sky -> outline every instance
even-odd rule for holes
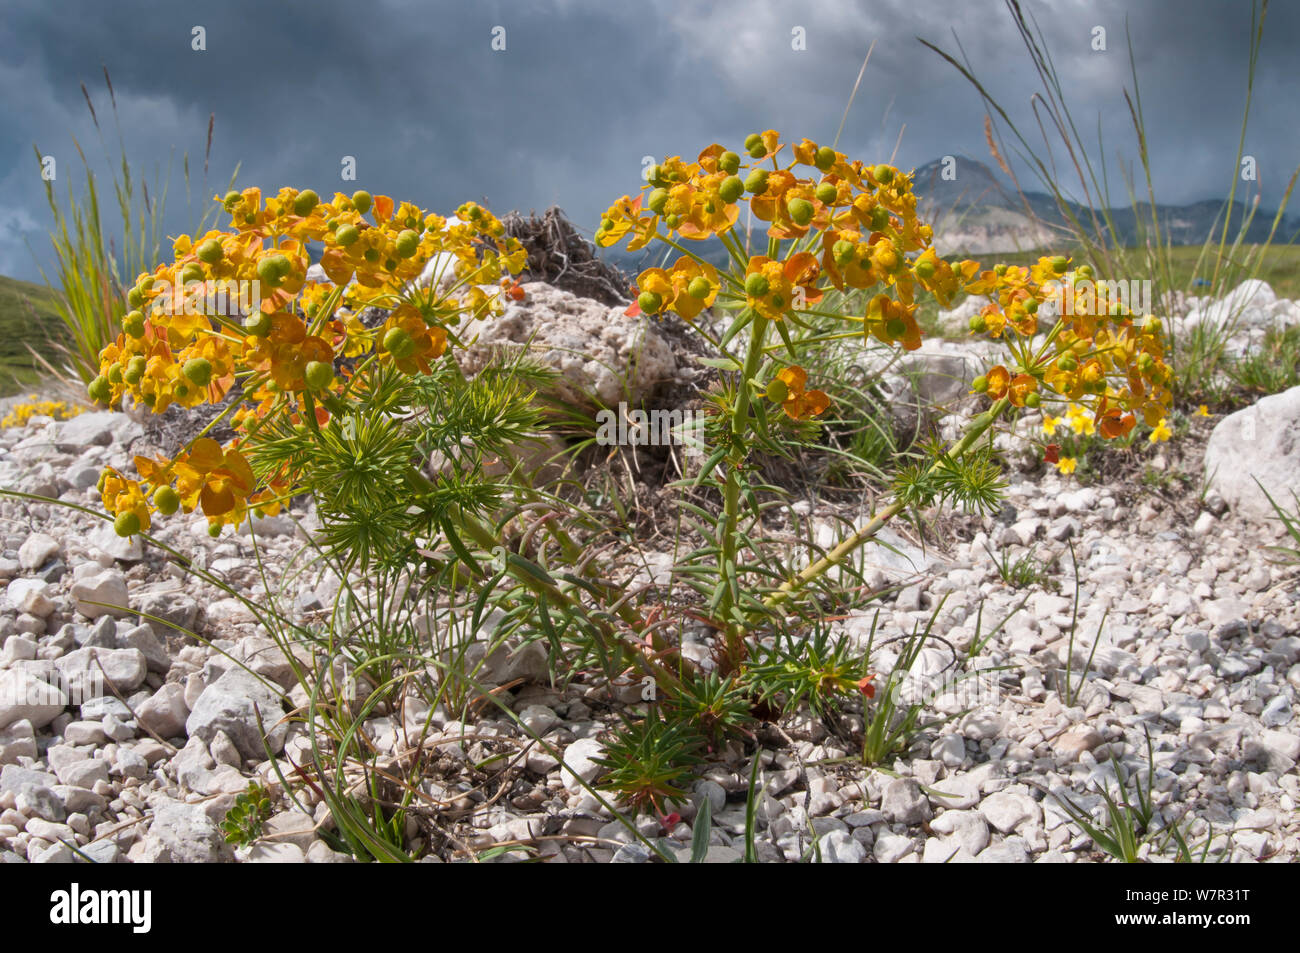
[[[79,194],[86,183],[76,142],[89,159],[112,226],[112,164],[118,161],[118,126],[131,163],[156,195],[169,180],[164,228],[168,236],[191,231],[212,195],[224,192],[237,166],[239,186],[314,188],[323,195],[363,188],[447,214],[466,199],[482,201],[499,214],[561,206],[588,233],[611,202],[640,188],[644,156],[694,155],[715,141],[737,148],[749,133],[775,127],[790,139],[833,140],[868,49],[874,48],[837,144],[851,157],[915,167],[948,154],[990,162],[984,131],[985,106],[975,87],[917,38],[926,39],[963,59],[1041,151],[1030,98],[1042,85],[1002,0],[714,0],[368,0],[228,0],[219,4],[130,0],[0,0],[0,274],[37,281],[50,264],[50,214],[36,152],[54,158],[56,195]],[[1177,204],[1225,196],[1234,173],[1246,88],[1252,4],[1244,0],[1025,0],[1021,7],[1041,31],[1077,126],[1093,152],[1104,155],[1113,198],[1124,202],[1123,170],[1135,168],[1139,151],[1123,93],[1133,89],[1126,35],[1131,39],[1158,200]],[[1244,151],[1254,159],[1264,207],[1275,207],[1300,156],[1295,49],[1300,48],[1300,2],[1275,2],[1268,9]],[[203,168],[209,116],[215,116],[206,180]],[[97,111],[98,133],[82,94],[83,82]],[[190,158],[190,204],[181,168],[184,155]],[[356,179],[342,179],[346,156],[355,159]],[[1033,176],[1010,154],[1027,189]],[[111,75],[117,125],[103,74]]]

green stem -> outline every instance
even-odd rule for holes
[[[765,599],[764,606],[770,608],[777,606],[837,565],[849,554],[876,535],[888,522],[905,508],[906,504],[901,499],[896,501],[874,514],[869,521],[827,553],[824,557],[811,564]],[[960,457],[982,437],[1010,405],[1009,398],[1003,397],[994,403],[989,410],[976,419],[971,429],[944,455],[948,457]],[[937,459],[927,472],[932,473],[942,464]]]
[[[739,471],[744,462],[743,457],[728,459],[724,490],[723,519],[719,527],[720,533],[721,567],[727,582],[719,608],[719,616],[725,625],[729,650],[737,651],[745,629],[731,615],[731,611],[740,601],[739,585],[736,571],[737,555],[736,536],[739,517],[740,489]],[[731,419],[731,434],[733,453],[738,453],[750,426],[751,387],[750,382],[757,374],[764,354],[764,341],[769,320],[762,315],[755,313],[752,322],[749,345],[739,384],[737,400]]]

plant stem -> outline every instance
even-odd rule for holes
[[[877,534],[890,520],[905,508],[905,502],[900,499],[874,514],[869,521],[830,551],[821,559],[809,565],[791,580],[784,583],[763,601],[766,608],[775,607],[838,564],[850,553]],[[1003,397],[994,403],[989,410],[976,419],[971,428],[944,456],[961,457],[986,432],[1010,405],[1009,398]],[[932,473],[942,464],[938,459],[927,472]]]
[[[732,458],[728,460],[724,489],[723,519],[719,527],[719,541],[721,552],[721,566],[726,583],[718,614],[725,625],[729,653],[736,659],[745,628],[731,616],[731,611],[740,601],[739,585],[735,567],[737,559],[736,533],[739,519],[740,487],[739,470],[745,460],[736,458],[750,425],[750,381],[757,375],[764,352],[764,341],[769,321],[763,315],[755,313],[750,331],[750,341],[740,380],[735,408],[731,416]]]

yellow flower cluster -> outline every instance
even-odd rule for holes
[[[920,285],[947,303],[959,287],[960,276],[931,249],[931,229],[918,220],[911,177],[888,165],[867,166],[806,138],[794,145],[782,143],[776,130],[750,136],[744,147],[751,163],[719,144],[710,145],[691,163],[675,155],[650,169],[641,195],[625,196],[609,208],[596,232],[596,244],[605,248],[629,236],[628,249],[638,250],[657,238],[686,252],[669,273],[653,267],[639,275],[639,309],[652,315],[671,309],[689,321],[717,298],[742,303],[770,320],[782,320],[819,302],[827,289],[880,289],[861,318],[866,333],[885,343],[919,348],[921,336],[915,320],[915,288]],[[743,264],[742,276],[719,278],[715,269],[677,243],[681,240],[698,241],[718,236]],[[735,232],[745,205],[754,219],[767,223],[769,250],[790,241],[787,256],[743,254]]]
[[[453,220],[364,190],[323,201],[314,191],[285,188],[266,198],[252,187],[219,199],[230,216],[229,228],[174,239],[174,261],[139,277],[130,289],[122,333],[100,353],[100,375],[88,388],[96,402],[113,405],[127,395],[158,414],[174,403],[187,407],[220,402],[238,379],[243,399],[233,419],[238,435],[227,448],[203,438],[174,460],[135,458],[143,484],[107,471],[101,485],[105,506],[113,514],[133,513],[146,529],[150,504],[160,512],[201,508],[214,530],[240,522],[251,507],[273,510],[300,483],[298,473],[254,478],[243,449],[267,416],[283,414],[295,421],[324,422],[349,387],[353,372],[343,359],[389,363],[407,373],[426,372],[447,347],[450,329],[465,319],[501,313],[498,289],[526,263],[526,251],[488,210],[472,202],[459,207]],[[355,312],[372,305],[391,309],[385,325],[366,329]],[[321,247],[318,264],[329,281],[310,280],[309,246]],[[416,281],[432,260],[438,272],[429,283]],[[137,525],[130,519],[118,523],[119,532]]]
[[[1108,439],[1129,433],[1140,413],[1152,427],[1167,414],[1171,399],[1160,322],[1151,316],[1139,318],[1106,297],[1108,284],[1093,285],[1088,267],[1066,274],[1071,262],[1063,256],[1044,257],[1031,267],[996,266],[983,272],[976,261],[945,262],[933,249],[931,228],[918,219],[911,177],[888,164],[869,167],[811,139],[784,144],[775,130],[752,134],[743,145],[750,162],[719,144],[710,145],[691,163],[675,155],[650,168],[642,194],[622,197],[607,210],[596,232],[596,244],[605,248],[627,238],[629,251],[659,240],[683,253],[670,270],[651,268],[639,275],[637,308],[650,315],[673,310],[689,322],[715,301],[742,307],[769,320],[780,321],[813,309],[828,289],[869,291],[862,314],[844,316],[862,324],[864,335],[911,350],[921,347],[915,300],[917,287],[932,293],[945,307],[958,292],[990,296],[991,303],[970,322],[973,330],[1005,341],[1014,359],[1010,366],[998,364],[977,380],[977,390],[1016,406],[1038,407],[1047,397],[1089,403],[1096,428]],[[723,275],[680,242],[719,238],[739,268]],[[745,205],[751,217],[767,224],[766,254],[749,254],[737,232]],[[1059,304],[1048,328],[1039,312],[1051,300]],[[1087,296],[1075,285],[1087,279]]]
[[[0,422],[0,427],[25,426],[33,416],[47,416],[57,420],[65,420],[82,413],[83,408],[71,405],[59,400],[40,400],[37,394],[29,394],[27,402],[15,404]]]
[[[1172,404],[1171,371],[1164,359],[1164,342],[1160,320],[1152,315],[1141,317],[1099,294],[1094,308],[1059,307],[1076,294],[1075,283],[1081,279],[1090,281],[1092,272],[1085,266],[1069,274],[1070,261],[1062,256],[1042,257],[1033,267],[1000,266],[983,272],[963,286],[968,293],[991,296],[990,304],[971,320],[971,330],[1004,340],[1016,362],[1014,370],[998,364],[977,380],[975,389],[996,400],[1006,397],[1012,405],[1035,407],[1048,398],[1090,402],[1094,427],[1107,440],[1129,434],[1139,413],[1152,428],[1167,415]],[[1040,312],[1049,301],[1058,305],[1045,323]],[[1077,404],[1071,403],[1071,419],[1076,433],[1084,432],[1074,425]]]

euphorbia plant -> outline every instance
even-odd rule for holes
[[[717,399],[720,423],[711,434],[715,447],[694,482],[717,487],[723,503],[713,543],[693,555],[698,564],[716,566],[716,572],[688,575],[705,593],[732,665],[744,658],[747,638],[762,619],[845,559],[905,508],[939,501],[986,507],[997,500],[998,472],[982,439],[1008,410],[1070,403],[1086,406],[1104,438],[1128,434],[1140,413],[1152,425],[1165,416],[1171,399],[1158,319],[1133,315],[1105,298],[1107,285],[1093,286],[1086,268],[1072,274],[1067,257],[1043,257],[1032,267],[997,266],[984,271],[976,261],[945,262],[934,251],[931,228],[918,219],[911,177],[889,164],[869,166],[807,139],[789,145],[771,130],[747,138],[742,155],[714,143],[690,163],[675,155],[651,168],[640,196],[625,196],[609,208],[595,236],[602,247],[627,238],[630,251],[658,241],[680,255],[669,268],[650,268],[639,275],[637,307],[648,315],[672,311],[718,346],[726,382]],[[806,347],[828,346],[826,336],[802,337],[795,332],[830,319],[864,339],[913,351],[921,346],[916,296],[927,291],[946,306],[959,291],[990,296],[992,302],[971,321],[972,331],[1004,344],[1008,356],[976,379],[973,390],[989,402],[960,440],[897,474],[892,500],[828,553],[772,587],[744,557],[754,540],[740,525],[745,508],[757,519],[757,499],[750,481],[756,453],[769,445],[782,420],[804,420],[824,414],[833,399],[820,388],[834,383],[808,380]],[[689,246],[715,237],[729,254],[730,268],[720,271]],[[741,226],[744,209],[766,229],[766,241],[753,251]],[[725,315],[720,335],[700,323],[706,306]],[[857,308],[830,307],[831,293]]]
[[[473,203],[464,204],[452,220],[388,198],[358,191],[323,203],[315,192],[286,188],[264,202],[258,188],[225,195],[230,228],[174,240],[174,261],[136,279],[121,335],[100,354],[101,374],[88,388],[92,399],[114,405],[126,395],[158,414],[173,405],[219,404],[236,385],[241,397],[226,408],[238,435],[224,447],[202,434],[172,459],[136,457],[139,480],[108,470],[99,484],[105,505],[123,536],[149,529],[153,513],[202,510],[215,534],[223,525],[240,523],[252,509],[273,513],[293,494],[316,487],[305,457],[286,448],[286,425],[300,437],[352,415],[374,388],[377,372],[409,376],[428,375],[463,321],[501,311],[500,297],[484,289],[520,270],[527,254],[489,211]],[[382,325],[370,328],[358,316],[370,305],[389,309]],[[319,264],[329,281],[308,278],[310,245],[320,245]],[[443,265],[429,282],[417,282],[431,258]],[[234,305],[217,297],[218,307],[207,306],[215,290],[237,297]],[[387,476],[398,486],[411,475],[409,466]],[[355,443],[356,420],[345,428]]]

